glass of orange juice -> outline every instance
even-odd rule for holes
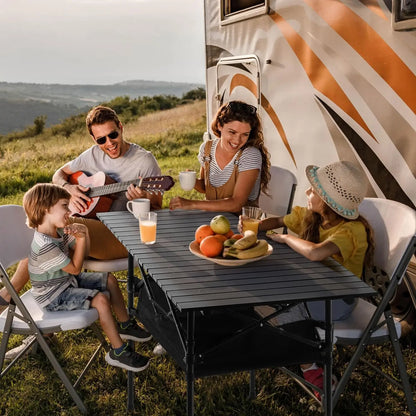
[[[154,244],[156,241],[157,214],[154,212],[148,212],[144,213],[139,213],[139,220],[140,234],[141,242],[145,244]]]
[[[242,208],[242,230],[243,234],[246,230],[251,230],[257,234],[258,232],[259,223],[261,219],[263,213],[261,209],[257,207],[250,206],[246,206]]]

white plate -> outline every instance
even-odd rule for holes
[[[200,250],[199,245],[196,241],[190,242],[189,248],[190,252],[196,256],[215,263],[225,266],[238,266],[257,261],[269,256],[273,251],[273,247],[268,243],[268,250],[265,255],[253,258],[241,260],[239,259],[228,259],[220,257],[208,257],[202,254]]]

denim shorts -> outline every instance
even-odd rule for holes
[[[80,309],[89,309],[91,306],[91,301],[98,292],[105,292],[107,289],[108,272],[83,272],[76,276],[74,276],[78,283],[78,287],[70,286],[66,289],[48,305],[44,308],[49,311],[64,311]]]

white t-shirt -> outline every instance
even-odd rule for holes
[[[249,170],[258,169],[259,173],[257,179],[248,199],[252,201],[257,199],[260,191],[260,187],[262,163],[262,158],[260,150],[258,148],[251,146],[247,146],[243,151],[238,163],[238,172],[241,172]],[[210,184],[214,187],[219,187],[225,184],[231,177],[234,167],[234,162],[237,156],[238,152],[228,164],[222,170],[218,165],[215,156],[216,148],[219,142],[219,139],[214,139],[212,144],[210,153],[211,157],[210,165],[209,180]],[[200,147],[198,157],[201,166],[204,166],[204,155],[206,142],[203,142]]]
[[[161,176],[161,171],[156,160],[151,152],[134,143],[130,143],[129,148],[123,156],[113,159],[111,158],[96,145],[92,146],[81,154],[75,159],[69,163],[69,169],[73,172],[82,171],[89,176],[101,171],[112,178],[117,182],[124,182],[134,180],[140,177]],[[111,211],[125,211],[127,199],[125,195],[125,191],[119,193],[117,198],[113,203],[111,207]]]

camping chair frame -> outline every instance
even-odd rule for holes
[[[360,212],[367,220],[373,228],[375,235],[376,252],[375,257],[375,264],[380,263],[390,275],[390,281],[383,296],[377,306],[363,299],[359,299],[351,317],[343,321],[334,322],[334,336],[338,347],[355,346],[354,351],[333,393],[332,400],[332,405],[334,409],[352,374],[359,362],[363,362],[404,392],[408,408],[411,415],[416,415],[416,409],[403,355],[400,344],[401,327],[399,321],[395,319],[390,308],[390,302],[396,291],[416,250],[416,211],[398,202],[380,198],[365,198],[360,208]],[[400,378],[400,382],[384,372],[362,357],[367,345],[387,344],[389,341],[392,345]],[[311,385],[297,374],[286,368],[280,369],[293,378],[315,399],[311,389],[319,391],[323,398],[323,391]],[[402,230],[390,223],[390,222],[394,216],[400,218]],[[317,328],[320,337],[324,339],[324,334],[321,329]],[[377,219],[370,216],[375,214]],[[393,237],[389,234],[397,233]]]
[[[10,306],[1,314],[0,321],[2,336],[0,344],[0,379],[3,377],[36,341],[48,358],[76,405],[82,413],[87,413],[86,407],[76,390],[84,375],[103,347],[108,352],[109,346],[97,324],[98,313],[95,309],[58,312],[45,312],[45,316],[52,319],[46,325],[32,316],[30,309],[36,305],[36,310],[40,309],[36,304],[29,290],[20,296],[13,287],[6,269],[21,260],[27,257],[33,233],[26,227],[24,213],[21,206],[13,205],[0,206],[0,240],[7,243],[7,249],[0,243],[3,248],[0,254],[0,279],[11,296]],[[74,384],[70,380],[45,339],[44,335],[74,329],[82,329],[91,327],[100,342],[96,349]],[[12,334],[33,335],[34,339],[3,369],[9,339]],[[72,322],[67,324],[63,323],[70,317]]]

